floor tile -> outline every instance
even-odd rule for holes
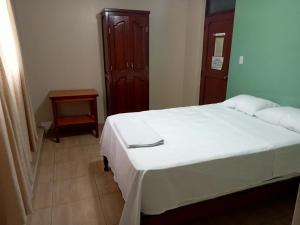
[[[100,149],[100,145],[99,144],[96,144],[92,145],[86,145],[82,146],[82,150],[86,153],[89,154],[90,157],[98,158],[101,157]]]
[[[87,161],[74,161],[72,162],[71,162],[55,164],[54,169],[54,181],[61,181],[69,179],[77,178],[79,177],[91,175],[90,167],[90,163]]]
[[[77,161],[88,161],[90,156],[89,155],[87,152],[83,151],[81,147],[79,146],[75,147],[69,148],[62,148],[55,151],[55,164],[62,163],[72,162]]]
[[[122,212],[124,205],[124,201],[119,191],[114,193],[106,194],[100,197],[100,199],[102,207],[107,224],[108,225],[115,225],[119,224],[119,222]]]
[[[44,209],[36,210],[29,216],[28,221],[28,225],[51,225],[51,208],[46,208],[48,209]]]
[[[53,206],[52,215],[52,225],[106,225],[104,218],[104,216],[99,203],[99,199],[95,197],[93,197],[84,200],[68,204],[59,205],[54,207]]]
[[[89,165],[89,171],[93,174],[101,175],[102,174],[107,173],[104,170],[104,164],[101,158],[100,157],[98,158],[94,158],[90,160]]]
[[[97,188],[99,194],[102,195],[110,193],[118,192],[119,190],[117,183],[114,181],[113,176],[111,172],[107,172],[100,174],[96,174],[95,176]]]
[[[81,136],[69,136],[71,137],[66,137],[60,138],[60,143],[58,144],[60,144],[62,148],[69,148],[79,146],[80,144],[79,137]]]
[[[99,144],[100,139],[98,138],[97,138],[91,134],[86,134],[88,135],[80,135],[79,138],[79,144],[83,146],[88,145],[92,145]]]
[[[57,149],[65,147],[60,143],[58,143],[51,139],[47,137],[46,138],[44,142],[43,149],[43,151],[53,151]]]
[[[53,181],[54,169],[54,165],[40,165],[38,175],[38,183],[43,182],[51,182]]]
[[[47,208],[52,206],[53,190],[53,183],[51,182],[39,182],[36,187],[33,199],[33,208],[34,210],[37,209]]]
[[[41,152],[40,161],[40,165],[47,166],[53,166],[54,164],[54,150],[52,149],[47,150],[43,149]]]
[[[54,193],[53,204],[56,205],[65,203],[69,203],[77,201],[88,198],[89,197],[97,196],[97,192],[96,188],[95,181],[92,177],[88,176],[84,176],[84,177],[77,178],[64,181],[60,182],[55,182],[54,185]]]

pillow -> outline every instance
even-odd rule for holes
[[[255,115],[258,118],[266,122],[276,125],[280,125],[280,122],[284,116],[284,115],[288,113],[291,107],[276,107],[274,108],[269,108],[256,112]]]
[[[231,98],[227,100],[222,103],[225,107],[233,108],[250,115],[253,116],[257,111],[268,108],[276,107],[280,106],[278,104],[268,100],[248,95],[238,95],[238,96]]]
[[[280,126],[281,125],[286,128],[292,131],[294,131],[300,133],[300,109],[292,108],[291,109],[285,116],[284,116],[280,122]]]
[[[275,107],[277,108],[273,108],[265,109],[261,111],[255,113],[255,116],[264,121],[268,122],[272,124],[281,126],[292,131],[294,131],[300,133],[300,109],[291,107]]]

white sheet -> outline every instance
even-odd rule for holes
[[[125,204],[120,225],[138,225],[140,220],[140,212],[147,214],[159,214],[171,209],[185,205],[209,199],[262,184],[279,176],[295,174],[300,172],[300,157],[295,158],[300,155],[300,135],[282,128],[271,125],[237,111],[226,108],[218,103],[214,105],[200,106],[115,115],[108,118],[105,124],[101,140],[102,154],[106,156],[114,173],[114,178],[118,183],[125,200]],[[165,144],[152,148],[128,149],[122,142],[113,125],[117,120],[125,120],[133,116],[144,121],[165,140]]]

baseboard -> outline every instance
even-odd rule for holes
[[[45,137],[45,130],[40,128],[37,128],[38,136],[38,149],[35,156],[34,155],[35,161],[34,159],[32,167],[33,171],[33,182],[34,180],[32,187],[32,192],[34,192],[35,186],[37,185],[35,185],[37,181],[37,174],[40,162],[40,158],[43,145]]]

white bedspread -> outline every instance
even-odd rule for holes
[[[259,185],[279,177],[300,173],[300,134],[268,124],[257,119],[218,104],[199,106],[133,113],[115,115],[108,118],[104,127],[101,139],[101,153],[108,158],[110,166],[114,173],[114,178],[121,190],[125,203],[120,225],[138,225],[140,221],[140,213],[150,214],[159,214],[171,209],[220,196]],[[165,140],[165,145],[149,148],[129,149],[124,145],[114,127],[116,121],[125,120],[130,117],[134,117],[145,122]]]

